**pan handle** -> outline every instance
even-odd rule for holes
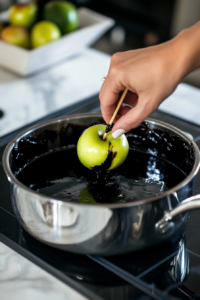
[[[157,222],[155,226],[156,228],[157,229],[162,232],[163,230],[168,224],[170,220],[181,213],[195,209],[199,208],[200,210],[200,193],[199,195],[193,196],[189,198],[188,198],[180,203],[173,209],[169,211],[166,212],[162,219],[161,219]]]

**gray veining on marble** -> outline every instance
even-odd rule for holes
[[[0,298],[6,300],[56,300],[86,300],[86,298],[74,290],[45,271],[11,249],[1,242],[0,243]]]
[[[5,112],[5,116],[0,121],[0,137],[10,132],[51,113],[75,103],[78,101],[98,93],[102,84],[101,79],[103,76],[107,74],[110,62],[110,56],[102,53],[96,50],[87,49],[80,55],[67,60],[62,61],[53,67],[27,78],[21,78],[8,72],[0,68],[0,109]]]

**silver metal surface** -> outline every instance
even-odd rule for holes
[[[11,160],[13,148],[17,146],[20,139],[38,134],[46,130],[59,130],[63,125],[72,124],[88,126],[93,122],[102,118],[100,114],[78,114],[80,115],[68,116],[44,122],[33,127],[23,132],[10,142],[4,151],[3,160],[3,166],[10,184],[11,197],[14,210],[17,217],[23,228],[33,236],[39,240],[51,246],[82,254],[90,254],[111,255],[133,251],[163,242],[171,239],[175,232],[182,232],[186,218],[184,211],[200,207],[200,196],[190,198],[193,193],[193,180],[199,168],[199,151],[197,145],[184,133],[180,130],[168,124],[150,119],[146,120],[150,127],[164,130],[181,137],[188,143],[191,144],[194,150],[195,159],[193,168],[190,174],[179,184],[172,189],[158,196],[127,203],[108,204],[100,205],[85,204],[63,201],[40,194],[30,189],[17,180],[11,169]],[[59,146],[59,140],[56,140],[55,144],[49,144],[49,150]]]
[[[167,211],[161,220],[158,220],[160,221],[156,223],[156,228],[159,229],[163,230],[163,229],[167,224],[173,218],[180,214],[191,210],[200,208],[200,195],[196,195],[186,199],[187,200],[184,200],[173,209],[171,211]]]
[[[171,260],[170,266],[171,266],[169,271],[168,272],[172,279],[173,279],[172,284],[176,282],[181,283],[179,282],[183,282],[186,279],[189,274],[189,263],[190,265],[189,259],[189,255],[187,251],[186,250],[186,241],[185,236],[178,244],[178,251],[176,255],[174,257],[172,262]]]

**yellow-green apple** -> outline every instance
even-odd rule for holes
[[[60,38],[61,34],[60,30],[57,25],[49,21],[41,21],[34,25],[31,32],[31,46],[32,48],[36,48],[44,45],[48,43],[56,40]]]
[[[1,35],[0,38],[4,41],[11,44],[28,49],[29,47],[29,34],[26,28],[21,27],[17,26],[7,26],[1,31]]]
[[[32,3],[19,3],[10,7],[9,12],[9,21],[11,25],[15,25],[20,26],[27,28],[31,27],[33,25],[37,18],[38,9],[36,4]]]
[[[77,152],[79,159],[84,166],[92,170],[98,170],[99,166],[106,170],[111,170],[116,168],[123,163],[127,156],[129,149],[129,145],[127,139],[125,135],[123,135],[116,139],[113,138],[111,132],[108,132],[107,136],[105,140],[102,139],[104,132],[105,134],[106,125],[98,124],[100,125],[95,125],[85,130],[79,139],[77,146]]]

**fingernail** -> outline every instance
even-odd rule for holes
[[[126,132],[124,129],[119,129],[115,131],[113,132],[115,133],[112,133],[113,138],[115,138],[115,139],[120,137],[120,136]]]

